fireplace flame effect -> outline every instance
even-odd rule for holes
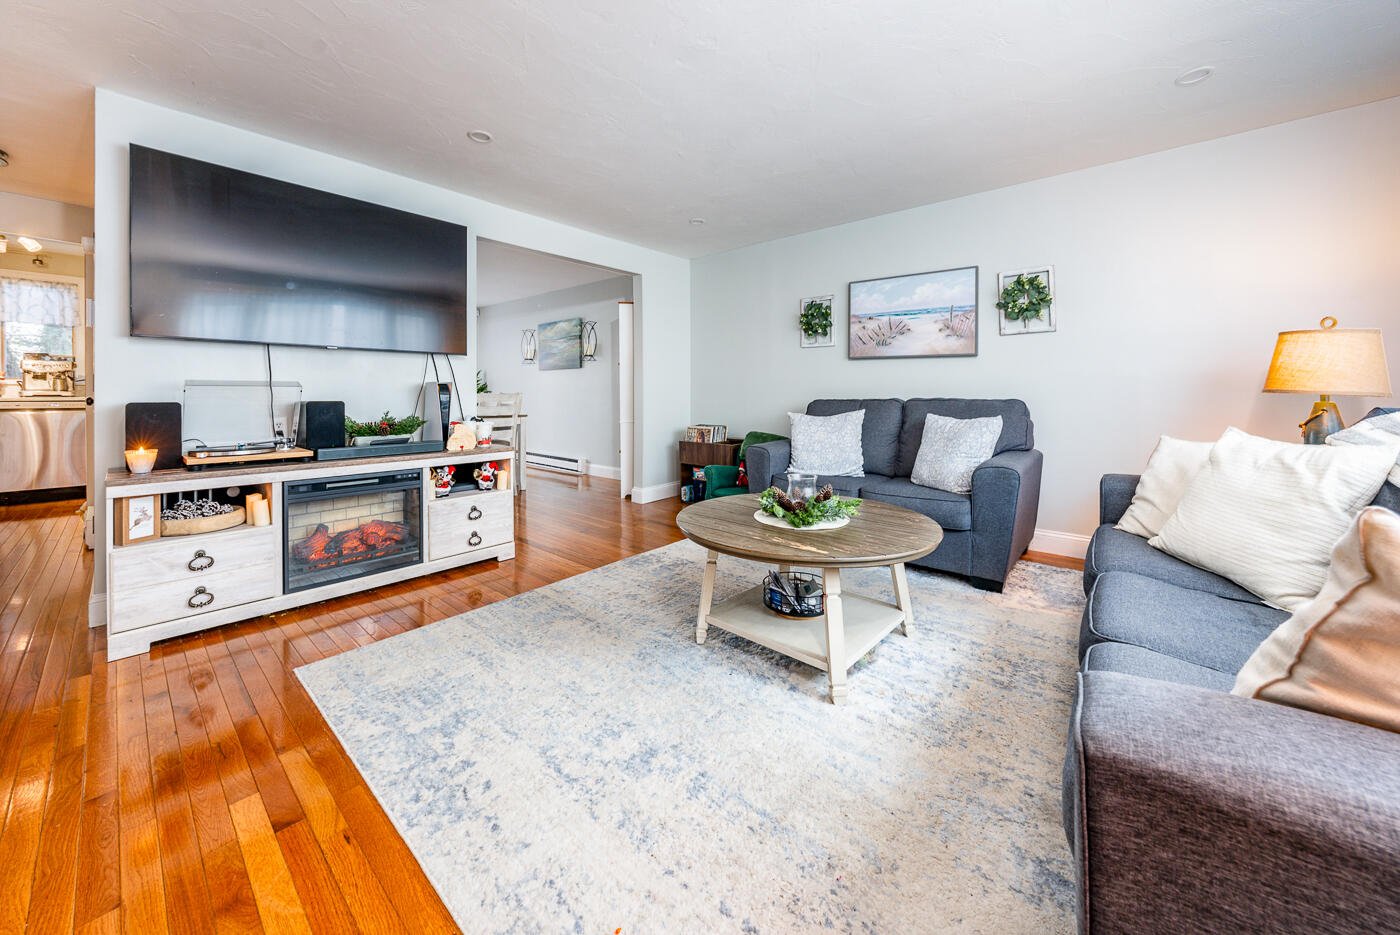
[[[299,562],[318,570],[393,554],[410,535],[409,527],[405,524],[381,520],[372,520],[352,529],[332,535],[325,524],[319,524],[311,534],[291,547],[292,556]]]

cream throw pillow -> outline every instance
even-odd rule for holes
[[[1263,439],[1230,427],[1215,445],[1206,464],[1191,482],[1173,514],[1148,544],[1169,554],[1233,580],[1272,605],[1294,612],[1316,596],[1326,578],[1331,548],[1345,532],[1358,512],[1374,498],[1400,451],[1400,439],[1391,446],[1336,446],[1296,444]]]
[[[1360,421],[1349,427],[1327,437],[1326,445],[1385,445],[1400,440],[1400,411],[1380,415]],[[1389,472],[1389,483],[1400,486],[1400,459]]]
[[[1367,507],[1334,548],[1329,576],[1319,595],[1276,629],[1255,651],[1238,674],[1232,693],[1300,708],[1304,708],[1400,733],[1400,516],[1379,507]]]
[[[1215,442],[1199,442],[1185,441],[1163,435],[1154,449],[1140,478],[1130,506],[1116,525],[1117,529],[1146,538],[1156,536],[1167,520],[1175,511],[1190,482],[1207,461]]]

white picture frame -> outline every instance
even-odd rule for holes
[[[807,349],[813,348],[834,347],[835,341],[834,294],[804,297],[799,300],[799,321],[802,313],[808,303],[814,301],[824,301],[833,312],[830,329],[827,335],[823,336],[810,337],[801,331],[799,326],[799,337],[800,347]]]
[[[1013,321],[1006,319],[1000,308],[995,310],[998,318],[999,334],[1005,336],[1052,333],[1057,330],[1057,318],[1058,296],[1054,281],[1054,268],[1052,264],[1024,269],[998,273],[996,301],[1000,301],[1002,292],[1018,275],[1033,276],[1037,275],[1041,276],[1052,296],[1052,301],[1043,319],[1027,322],[1019,320]]]

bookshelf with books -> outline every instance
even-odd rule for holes
[[[726,425],[694,425],[687,429],[686,440],[680,441],[678,457],[680,473],[680,482],[683,487],[690,486],[693,499],[703,499],[703,474],[700,469],[709,465],[738,465],[738,454],[742,439],[726,437]],[[716,438],[721,441],[707,440]]]

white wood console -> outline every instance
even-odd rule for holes
[[[106,621],[109,661],[147,652],[153,642],[479,561],[514,558],[514,499],[511,489],[480,491],[471,475],[472,468],[490,460],[515,467],[512,448],[496,445],[463,452],[212,468],[201,471],[169,470],[136,477],[121,469],[108,472],[104,507],[108,532]],[[288,503],[284,496],[288,485],[325,481],[327,488],[348,487],[347,496],[354,500],[356,478],[391,472],[416,472],[419,479],[418,552],[408,564],[324,584],[300,582],[288,587]],[[156,537],[119,546],[119,500],[179,493],[192,500],[211,491],[230,499],[255,491],[264,493],[270,505],[270,526],[243,525],[195,535]],[[449,497],[435,497],[431,468],[457,465],[456,485]],[[299,522],[335,531],[342,510],[309,515],[292,523],[292,531],[300,538]],[[375,494],[357,499],[373,515]]]

